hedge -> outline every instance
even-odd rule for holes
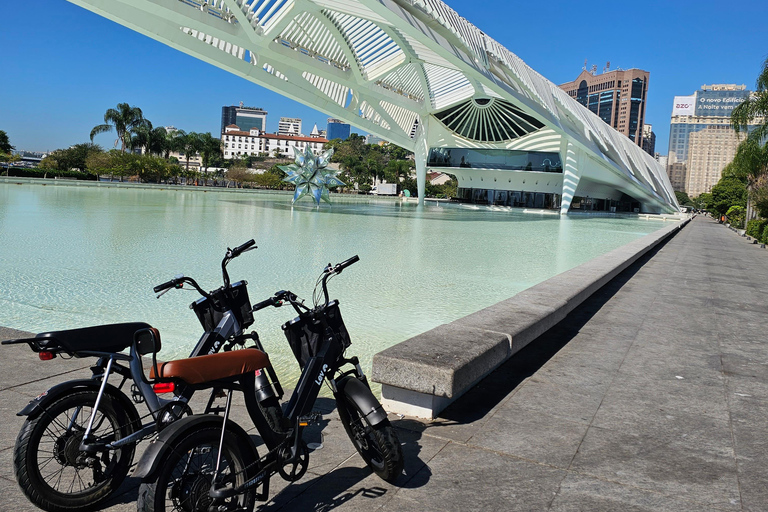
[[[35,168],[11,168],[8,172],[8,176],[17,177],[42,178],[48,177],[49,178],[59,177],[66,178],[74,178],[80,180],[96,180],[97,176],[96,175],[75,171],[46,170]]]
[[[759,241],[766,231],[764,229],[767,224],[768,226],[768,220],[764,219],[754,219],[747,222],[746,235],[752,237]]]

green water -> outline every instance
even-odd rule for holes
[[[186,356],[203,331],[188,306],[197,296],[196,292],[174,290],[156,300],[151,287],[182,273],[195,278],[206,290],[221,286],[220,262],[225,250],[254,237],[259,248],[236,259],[228,267],[233,281],[247,279],[252,303],[284,288],[310,299],[314,283],[324,265],[358,254],[361,260],[330,283],[331,296],[338,299],[353,342],[351,353],[360,356],[367,371],[374,353],[410,337],[493,304],[535,284],[666,225],[662,222],[627,218],[564,217],[432,203],[424,208],[394,200],[333,196],[334,206],[317,209],[309,202],[291,208],[291,194],[213,192],[27,184],[0,183],[0,325],[35,332],[125,321],[145,321],[160,329],[164,342],[163,359]],[[294,316],[288,308],[259,311],[254,324],[280,373],[292,376],[283,380],[288,385],[299,373],[279,326]]]

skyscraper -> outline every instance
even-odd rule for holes
[[[262,131],[266,131],[266,117],[268,112],[260,108],[243,106],[243,102],[238,106],[222,106],[221,129],[222,134],[225,130],[226,126],[237,125],[242,131],[249,131],[254,128]]]
[[[299,118],[293,118],[281,117],[278,126],[278,135],[292,135],[297,136],[301,135],[302,131],[302,120]]]
[[[668,167],[667,171],[674,189],[686,192],[691,198],[710,191],[719,180],[723,169],[734,157],[739,140],[729,122],[732,109],[749,96],[750,92],[745,85],[727,84],[702,85],[700,90],[689,96],[675,96],[671,118]]]
[[[346,140],[350,134],[350,125],[340,120],[332,118],[328,118],[327,124],[326,139],[331,140],[338,138],[342,140]]]
[[[655,155],[655,150],[656,136],[651,125],[645,124],[643,128],[642,149],[650,155],[653,156]]]
[[[645,111],[649,77],[649,72],[637,69],[607,71],[597,75],[594,66],[591,71],[583,70],[575,81],[559,85],[559,87],[618,131],[628,137],[639,146],[643,148],[643,130],[645,119]]]

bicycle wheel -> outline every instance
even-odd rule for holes
[[[366,463],[379,477],[388,482],[393,483],[403,471],[404,461],[401,446],[394,428],[387,419],[376,425],[371,425],[361,413],[355,403],[349,397],[344,396],[342,401],[337,402],[338,412],[344,428],[356,449]]]
[[[114,450],[104,450],[91,455],[79,450],[98,393],[94,389],[74,392],[55,401],[42,413],[31,419],[26,420],[17,438],[14,454],[14,468],[17,480],[22,490],[31,502],[43,509],[53,512],[58,512],[90,509],[109,497],[112,492],[119,487],[125,478],[133,459],[135,444],[130,444]],[[105,391],[95,417],[91,434],[96,442],[105,443],[126,437],[134,432],[136,418],[129,417],[119,400]]]
[[[220,427],[206,426],[199,429],[191,430],[179,442],[170,453],[165,461],[161,461],[159,473],[155,481],[142,483],[139,489],[137,508],[138,512],[168,512],[173,511],[196,512],[208,512],[212,507],[218,510],[251,510],[255,504],[256,492],[254,487],[244,493],[230,498],[214,501],[209,495],[214,472],[216,468],[221,431]],[[237,487],[245,483],[249,475],[255,475],[258,469],[258,459],[247,439],[243,439],[228,429],[225,434],[220,469],[224,485]]]

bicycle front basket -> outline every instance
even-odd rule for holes
[[[342,318],[338,305],[338,301],[334,300],[323,310],[312,316],[304,316],[296,318],[282,326],[289,344],[298,363],[302,369],[311,358],[317,355],[322,339],[323,329],[321,319],[316,315],[324,315],[328,325],[335,334],[334,338],[341,346],[342,351],[352,343]]]

